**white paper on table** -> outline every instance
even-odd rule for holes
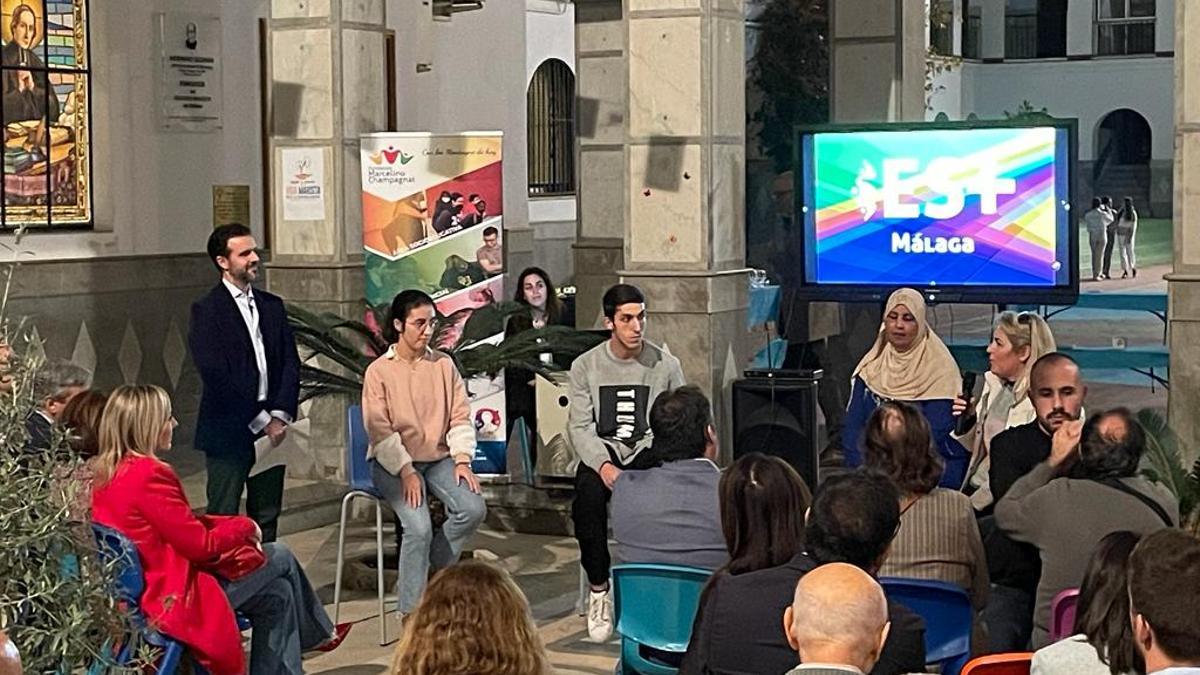
[[[288,458],[301,453],[308,453],[310,448],[311,428],[311,420],[303,419],[288,426],[284,440],[277,446],[272,446],[269,437],[265,435],[256,440],[254,447],[256,459],[248,475],[253,476],[272,468],[286,465]]]

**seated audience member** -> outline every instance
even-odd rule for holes
[[[960,492],[937,487],[942,471],[941,461],[932,445],[928,423],[916,409],[904,403],[885,402],[873,413],[865,431],[864,442],[866,466],[887,475],[898,488],[900,495],[900,526],[880,571],[880,576],[935,580],[961,586],[970,595],[973,606],[978,609],[986,605],[989,587],[984,550],[969,498]]]
[[[525,596],[503,569],[484,562],[469,560],[438,572],[428,586],[417,607],[408,618],[390,670],[390,675],[546,675],[551,672],[545,652]]]
[[[107,396],[95,390],[87,390],[75,396],[63,409],[58,421],[60,426],[67,432],[71,449],[79,459],[89,460],[99,454],[99,428],[103,410],[107,402]],[[70,477],[73,484],[69,493],[71,501],[73,518],[80,522],[87,522],[91,499],[92,474],[90,464],[78,465]]]
[[[951,437],[957,419],[952,415],[953,403],[960,395],[961,377],[957,364],[946,346],[926,322],[926,306],[920,292],[902,287],[889,297],[875,343],[857,365],[852,378],[852,389],[842,434],[846,465],[853,468],[861,464],[861,440],[868,419],[882,400],[908,402],[921,411],[929,422],[936,447],[942,458],[944,467],[940,485],[957,490],[962,486],[969,460],[967,451],[957,439]]]
[[[1047,645],[1051,599],[1063,590],[1079,586],[1091,552],[1106,534],[1122,530],[1146,534],[1178,522],[1178,503],[1167,489],[1138,475],[1138,465],[1145,447],[1145,432],[1127,409],[1120,408],[1091,417],[1085,426],[1077,421],[1063,423],[1054,434],[1051,455],[1014,484],[995,509],[996,525],[1016,540],[1036,545],[1042,562],[1042,573],[1037,589],[1033,636],[1035,649]],[[1069,477],[1061,477],[1072,463],[1078,464]]]
[[[612,527],[619,561],[627,563],[661,563],[682,565],[715,570],[729,560],[722,534],[717,488],[722,474],[713,461],[717,451],[716,432],[712,425],[710,403],[697,386],[686,385],[663,393],[654,400],[649,413],[649,423],[654,440],[647,452],[658,465],[644,470],[623,472],[614,483],[611,506]]]
[[[864,470],[833,476],[825,480],[817,492],[808,517],[805,536],[807,553],[799,554],[781,566],[735,575],[716,575],[711,582],[694,623],[692,637],[681,670],[682,674],[759,675],[766,673],[783,673],[797,665],[797,657],[780,619],[793,596],[797,580],[820,565],[838,562],[851,564],[874,576],[882,563],[899,524],[899,494],[887,476]],[[920,672],[925,669],[924,624],[921,618],[902,606],[888,602],[888,614],[892,627],[875,666],[869,671],[874,675],[887,675]]]
[[[1164,529],[1144,537],[1134,549],[1129,562],[1128,588],[1135,647],[1144,660],[1147,675],[1200,675],[1200,621],[1198,615],[1200,604],[1200,539],[1179,529]]]
[[[55,360],[40,366],[34,378],[34,394],[37,406],[26,419],[26,427],[28,434],[28,448],[49,449],[52,442],[52,429],[67,404],[77,395],[90,387],[92,375],[88,370],[67,360]]]
[[[58,421],[59,425],[68,432],[70,448],[81,458],[90,459],[98,454],[99,450],[98,432],[104,408],[107,402],[107,395],[95,390],[87,390],[74,397],[63,409]]]
[[[20,655],[16,647],[2,630],[0,633],[0,675],[22,675],[23,670]]]
[[[349,624],[334,628],[300,566],[287,547],[279,543],[261,544],[261,532],[253,520],[243,516],[195,516],[174,470],[158,456],[171,448],[175,422],[167,392],[153,385],[119,386],[106,404],[100,427],[100,452],[93,460],[94,482],[92,510],[94,521],[120,531],[135,544],[143,567],[145,586],[140,603],[150,623],[163,633],[185,644],[189,653],[212,675],[234,675],[248,672],[234,610],[247,616],[253,627],[249,673],[254,674],[302,673],[301,652],[313,648],[333,649],[344,637]],[[259,549],[265,557],[263,565],[232,581],[219,580],[211,568],[222,555],[245,559],[245,549]]]
[[[754,452],[742,456],[723,472],[720,483],[721,526],[730,561],[716,573],[736,575],[783,565],[804,551],[805,517],[813,500],[808,486],[792,466],[781,458]]]
[[[1140,539],[1140,535],[1126,531],[1110,533],[1102,539],[1093,553],[1080,589],[1072,636],[1038,650],[1032,658],[1031,675],[1122,675],[1143,672],[1144,664],[1134,649],[1127,584],[1128,562],[1132,551]]]
[[[1029,393],[1031,367],[1044,355],[1056,351],[1056,342],[1045,319],[1033,312],[1002,312],[999,316],[987,349],[989,369],[984,375],[984,386],[971,411],[966,411],[966,401],[961,398],[955,400],[953,409],[954,415],[970,415],[966,432],[959,439],[971,453],[971,461],[963,491],[970,495],[973,506],[981,513],[990,513],[994,504],[990,486],[991,449],[993,440],[1004,430],[1027,424],[1037,418]]]
[[[887,601],[881,587],[870,575],[855,566],[842,563],[831,563],[816,568],[802,577],[795,590],[793,603],[785,612],[783,620],[789,643],[798,653],[801,663],[787,674],[829,675],[862,674],[870,671],[878,660],[890,628]]]
[[[1082,380],[1079,368],[1068,355],[1054,352],[1040,357],[1031,368],[1028,396],[1036,416],[1032,422],[1006,430],[997,435],[992,444],[989,476],[991,497],[997,502],[1004,497],[1015,481],[1026,474],[1050,455],[1052,435],[1063,423],[1080,419],[1087,389]],[[989,652],[1026,651],[1029,646],[1037,585],[1041,574],[1041,566],[1036,547],[1029,544],[1016,542],[995,526],[994,517],[988,516],[980,520],[992,586],[988,604],[983,613],[983,619],[988,629]]]

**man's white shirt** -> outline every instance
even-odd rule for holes
[[[232,296],[245,324],[253,346],[258,374],[257,401],[262,402],[266,400],[268,391],[268,376],[266,354],[259,321],[261,311],[255,305],[252,286],[248,286],[245,292],[227,279],[223,278],[222,281]],[[259,433],[268,425],[273,416],[286,423],[291,423],[290,416],[283,411],[276,410],[270,411],[262,410],[248,425],[252,432]]]

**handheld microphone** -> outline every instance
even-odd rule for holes
[[[962,398],[967,402],[967,407],[959,416],[955,424],[955,434],[961,436],[975,423],[975,415],[971,407],[972,398],[977,376],[976,372],[968,371],[963,374],[962,381]]]

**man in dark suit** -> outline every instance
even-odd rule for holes
[[[798,665],[799,659],[784,630],[783,612],[791,605],[798,579],[822,564],[838,562],[851,564],[874,576],[882,564],[899,524],[899,494],[887,477],[867,471],[856,471],[827,478],[816,494],[807,520],[806,551],[781,566],[735,575],[715,575],[706,589],[693,627],[692,638],[680,672],[684,675],[758,675],[762,673],[784,673]],[[924,620],[906,608],[888,601],[889,631],[871,675],[895,675],[925,671]]]
[[[31,449],[50,450],[53,443],[53,428],[69,402],[77,395],[88,389],[91,385],[92,374],[86,369],[68,360],[51,360],[38,368],[34,378],[34,394],[37,406],[26,418],[26,428],[28,435],[27,447]]]
[[[275,540],[283,489],[284,467],[277,467],[249,476],[255,460],[255,439],[265,435],[273,446],[282,442],[297,411],[299,388],[299,361],[294,338],[282,300],[276,295],[250,287],[258,273],[259,260],[255,240],[246,226],[232,223],[213,230],[206,249],[221,274],[221,282],[192,306],[188,342],[203,384],[194,446],[206,453],[208,514],[237,514],[242,491],[246,490],[247,514],[261,526],[263,543]]]

